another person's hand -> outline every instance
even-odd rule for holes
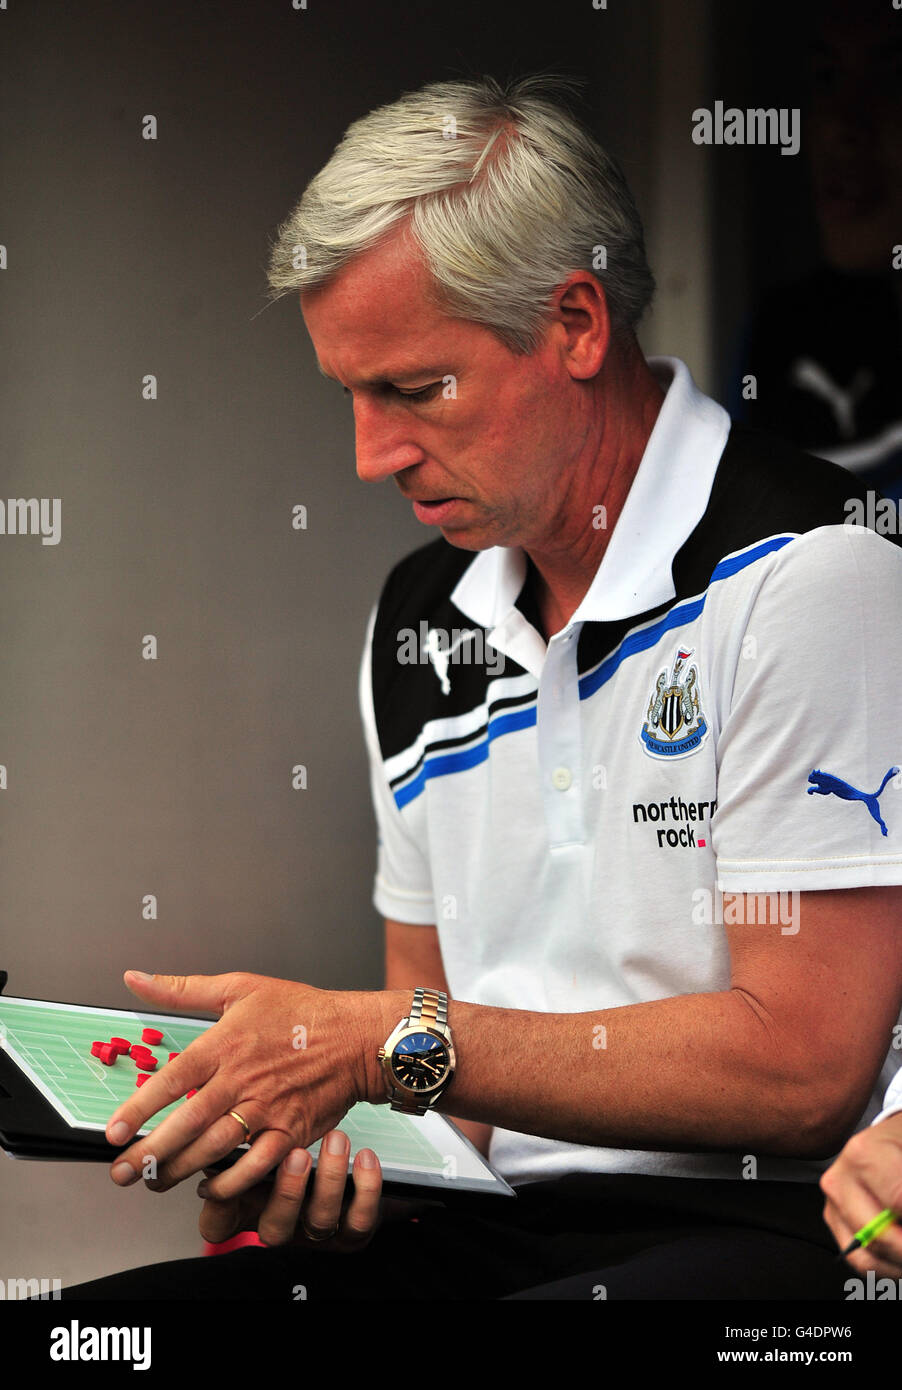
[[[902,1111],[852,1136],[835,1161],[821,1176],[820,1186],[826,1197],[824,1219],[835,1237],[840,1249],[845,1249],[855,1237],[855,1233],[887,1207],[902,1215]],[[902,1225],[897,1221],[866,1247],[855,1251],[847,1257],[848,1264],[863,1272],[873,1270],[882,1277],[902,1277]]]
[[[200,1234],[209,1242],[222,1243],[241,1231],[256,1230],[265,1245],[291,1244],[345,1254],[361,1249],[369,1242],[379,1225],[382,1212],[382,1171],[374,1151],[362,1148],[356,1155],[353,1168],[354,1195],[348,1201],[345,1196],[350,1141],[341,1130],[332,1130],[324,1137],[311,1185],[312,1158],[306,1149],[294,1148],[277,1168],[274,1183],[263,1182],[235,1197],[216,1198],[218,1175],[211,1169],[197,1191],[205,1200],[199,1223]]]

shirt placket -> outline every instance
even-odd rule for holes
[[[577,649],[581,623],[576,623],[554,635],[549,642],[539,684],[537,707],[537,736],[541,791],[549,837],[550,847],[554,849],[585,842],[585,831],[581,777],[581,743]]]

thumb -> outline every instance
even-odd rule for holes
[[[123,978],[130,991],[146,1001],[161,1004],[171,1008],[200,1010],[222,1014],[226,1003],[227,976],[215,976],[195,975],[188,976],[152,975],[139,971],[126,971]]]

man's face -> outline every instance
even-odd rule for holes
[[[358,476],[372,483],[392,477],[423,523],[437,525],[450,544],[478,551],[494,545],[542,548],[542,538],[555,535],[556,518],[566,499],[570,464],[586,432],[578,387],[562,366],[563,327],[552,328],[536,353],[527,357],[512,354],[484,327],[446,316],[427,300],[428,280],[417,250],[402,230],[377,247],[358,256],[324,286],[301,294],[302,313],[322,371],[342,383],[353,395]]]

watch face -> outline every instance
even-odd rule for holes
[[[426,1032],[417,1032],[404,1037],[395,1047],[391,1055],[391,1071],[396,1080],[406,1088],[417,1091],[425,1091],[431,1089],[445,1078],[450,1065],[450,1060],[447,1046],[439,1039]]]

